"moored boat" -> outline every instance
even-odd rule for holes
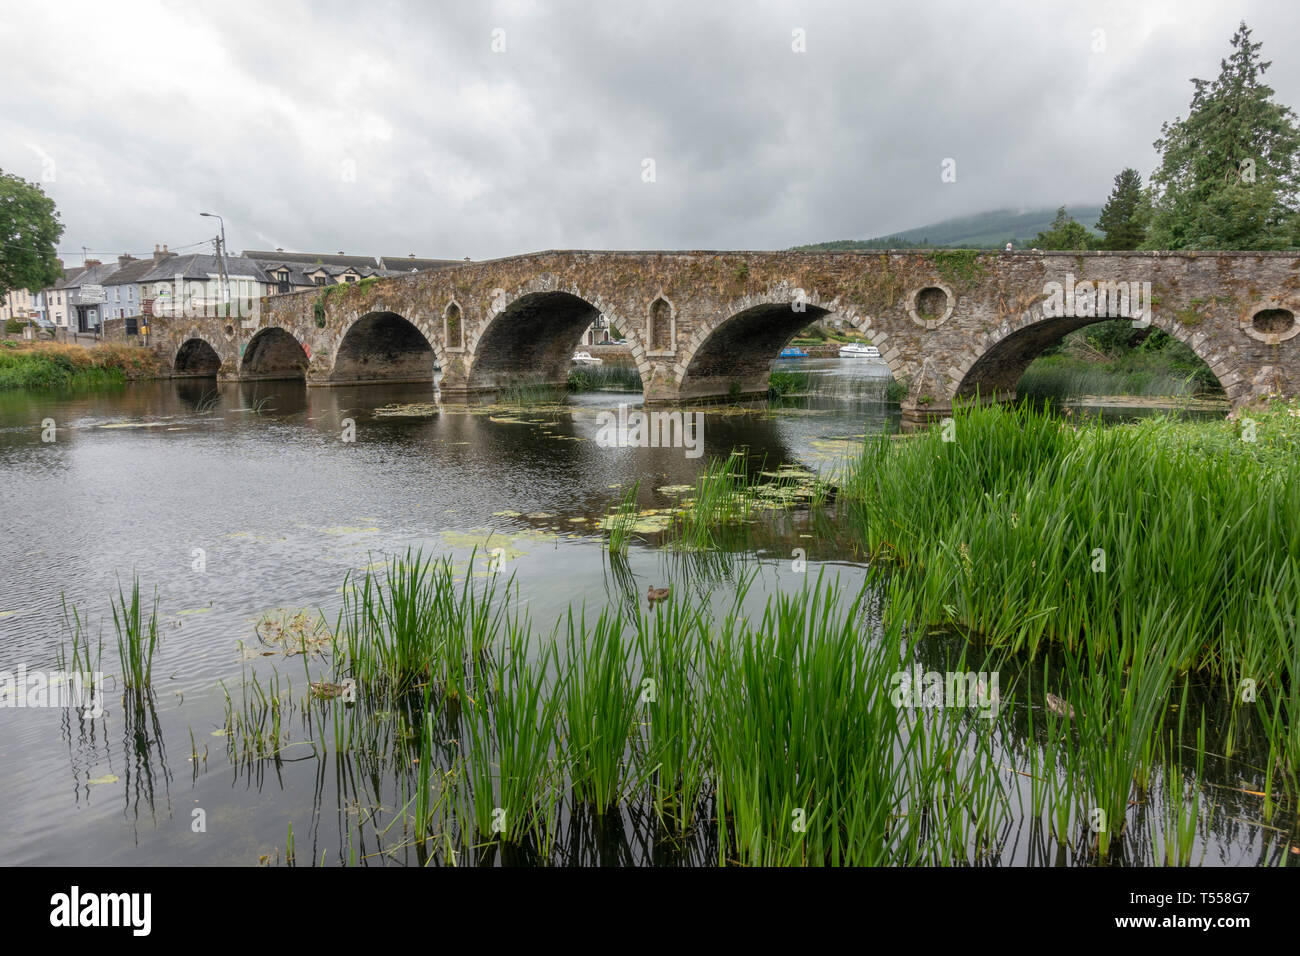
[[[840,358],[861,358],[878,360],[882,357],[878,348],[872,345],[864,345],[851,343],[841,346],[838,353]]]

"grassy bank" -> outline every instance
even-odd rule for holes
[[[1051,355],[1040,358],[1028,367],[1017,386],[1021,396],[1062,399],[1083,396],[1210,397],[1223,394],[1212,373],[1205,366],[1173,363],[1158,354],[1133,352],[1119,359],[1087,359],[1069,355]]]
[[[635,365],[606,363],[599,366],[582,365],[573,368],[568,374],[568,387],[570,391],[578,392],[598,390],[640,392],[643,386],[640,374]]]
[[[1080,396],[1214,397],[1222,395],[1222,388],[1211,371],[1189,346],[1160,330],[1134,328],[1128,320],[1112,320],[1098,323],[1070,334],[1058,344],[1049,348],[1027,368],[1018,386],[1019,393],[1025,397],[1062,399]]]
[[[121,345],[103,345],[92,348],[48,343],[21,344],[2,343],[0,347],[0,389],[73,389],[120,385],[129,380],[154,377],[161,372],[161,365],[153,350]]]

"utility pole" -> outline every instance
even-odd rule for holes
[[[224,228],[224,219],[219,215],[208,212],[201,212],[200,216],[218,218],[220,225],[220,235],[217,241],[218,264],[221,288],[222,302],[228,317],[229,305],[229,281],[226,254],[226,246]]]

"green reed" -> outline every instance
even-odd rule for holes
[[[556,729],[563,703],[556,686],[547,681],[554,650],[553,644],[532,657],[533,645],[529,632],[512,626],[505,652],[478,696],[468,698],[463,718],[468,737],[464,773],[472,789],[471,816],[478,834],[489,839],[498,836],[507,842],[538,840],[548,848],[554,836],[559,795],[557,761],[555,757]]]
[[[1157,419],[1129,426],[1069,428],[1049,414],[1021,407],[957,409],[951,422],[905,442],[873,441],[839,486],[839,513],[856,531],[869,554],[897,565],[915,599],[917,619],[975,633],[989,644],[1032,655],[1057,647],[1076,663],[1067,681],[1082,696],[1088,742],[1079,744],[1080,800],[1094,799],[1117,826],[1127,790],[1149,773],[1160,722],[1157,713],[1176,676],[1191,670],[1217,677],[1231,690],[1248,681],[1260,688],[1260,710],[1277,751],[1273,772],[1294,782],[1294,747],[1285,675],[1299,666],[1294,623],[1300,596],[1300,421],[1285,408],[1255,413],[1256,421],[1190,424]],[[1105,854],[1109,836],[1098,834],[1099,849]]]
[[[153,605],[147,616],[140,598],[139,579],[135,577],[129,601],[120,589],[118,597],[112,608],[113,619],[117,635],[118,650],[124,688],[138,692],[151,688],[153,656],[159,640],[157,617],[158,600],[156,593]]]
[[[481,588],[474,585],[475,555],[471,555],[460,586],[450,556],[435,561],[410,550],[403,556],[390,558],[382,578],[367,570],[358,588],[349,588],[345,582],[343,605],[335,631],[346,651],[347,669],[360,685],[398,695],[429,679],[436,682],[440,693],[457,698],[494,635],[501,629],[505,603],[500,597],[514,586],[512,577],[502,584],[496,573],[490,573]]]
[[[597,366],[579,366],[570,370],[567,380],[568,390],[577,392],[598,390],[640,392],[643,387],[641,376],[635,365],[614,363]]]
[[[563,708],[564,760],[570,786],[577,800],[590,804],[598,815],[619,804],[630,778],[629,748],[639,709],[639,698],[657,695],[653,678],[646,685],[633,680],[631,653],[620,612],[603,612],[591,629],[583,618],[576,621],[571,608],[566,623]]]
[[[611,511],[607,520],[608,536],[605,540],[607,549],[612,556],[625,554],[634,532],[637,521],[637,503],[640,480],[638,480],[626,491],[621,499]]]

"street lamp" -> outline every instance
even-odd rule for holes
[[[226,242],[224,230],[224,220],[220,215],[201,211],[200,216],[218,218],[220,224],[221,236],[219,255],[219,263],[222,276],[222,301],[228,312],[229,301],[228,278],[228,270],[226,258]]]

